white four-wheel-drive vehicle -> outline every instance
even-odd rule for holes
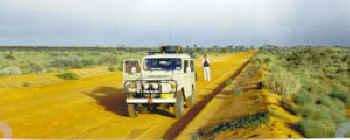
[[[160,52],[156,53],[150,53],[143,58],[141,62],[138,60],[125,60],[123,68],[123,83],[126,96],[127,96],[126,101],[128,105],[128,112],[130,117],[136,117],[138,112],[142,108],[146,108],[151,109],[160,106],[167,108],[171,108],[175,109],[175,113],[178,118],[184,116],[184,107],[192,107],[194,103],[194,95],[196,79],[196,74],[193,59],[190,55],[183,53],[181,47],[177,46],[162,46]]]

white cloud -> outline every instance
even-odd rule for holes
[[[131,40],[137,42],[144,42],[151,39],[149,37],[156,39],[163,39],[161,42],[171,34],[172,38],[188,42],[195,40],[199,42],[216,42],[219,40],[230,42],[230,39],[246,40],[260,42],[267,40],[276,40],[289,42],[298,41],[298,36],[304,35],[306,31],[312,40],[312,34],[323,32],[319,29],[325,27],[336,30],[342,31],[343,26],[350,27],[350,0],[221,0],[217,1],[209,0],[0,0],[0,37],[5,38],[12,36],[16,40],[16,33],[23,37],[27,36],[34,37],[38,34],[36,39],[39,40],[44,37],[49,38],[52,33],[51,41],[60,38],[59,34],[62,34],[61,39],[70,34],[73,42],[75,35],[80,37],[75,39],[79,42],[85,38],[94,38],[92,34],[102,35],[106,34],[127,40]],[[343,24],[338,29],[335,24],[339,22]],[[145,34],[154,34],[151,36],[145,36]],[[137,35],[137,39],[133,38]]]

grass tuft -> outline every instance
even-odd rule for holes
[[[64,80],[79,80],[80,78],[80,76],[78,74],[70,72],[66,72],[68,73],[65,73],[57,75],[58,77]]]
[[[212,136],[219,132],[229,130],[233,130],[239,128],[255,128],[260,127],[261,124],[267,124],[269,121],[269,114],[265,112],[258,112],[260,113],[255,113],[257,114],[247,116],[234,121],[220,124],[216,125],[215,126],[204,130],[199,132],[198,135],[201,136],[208,136],[208,135]]]
[[[243,90],[240,88],[235,88],[233,91],[233,92],[235,95],[239,95],[243,93]]]

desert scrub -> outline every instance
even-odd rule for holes
[[[240,88],[234,88],[233,93],[236,95],[242,94],[243,92],[244,91]]]
[[[253,71],[247,71],[245,74],[250,77],[254,76],[255,72]]]
[[[234,80],[230,79],[225,82],[226,86],[232,85],[233,81]]]
[[[198,134],[198,136],[213,136],[217,133],[222,132],[220,131],[234,130],[238,128],[255,128],[260,127],[261,124],[267,124],[269,121],[269,113],[265,112],[258,112],[258,113],[244,117],[234,121],[220,124],[214,126],[201,131]]]
[[[329,137],[333,137],[335,131],[338,125],[343,122],[347,121],[346,115],[344,111],[345,110],[344,103],[340,100],[331,96],[323,94],[315,94],[304,92],[306,93],[300,93],[293,97],[294,98],[294,102],[298,104],[298,108],[296,109],[295,113],[303,118],[298,122],[298,126],[303,134],[307,137],[312,138]]]
[[[263,81],[264,87],[274,91],[274,93],[285,96],[289,96],[293,95],[297,93],[301,87],[301,85],[299,81],[293,74],[282,69],[278,70],[280,71],[276,71],[272,73],[271,73],[264,77],[264,83]]]
[[[113,65],[111,66],[109,66],[108,69],[110,72],[115,72],[119,70],[119,66]]]
[[[101,65],[118,65],[116,64],[120,63],[119,57],[115,55],[105,55],[107,56],[103,56],[98,60],[98,64]]]
[[[10,60],[16,60],[16,58],[13,53],[14,52],[11,52],[5,55],[5,59]]]
[[[331,88],[333,88],[331,93],[327,95],[330,95],[328,96],[336,98],[344,102],[346,107],[349,108],[350,108],[350,98],[349,89],[346,87],[339,85],[335,85]]]
[[[80,68],[82,66],[81,59],[79,56],[75,55],[70,55],[72,56],[64,57],[63,56],[57,57],[51,60],[50,65],[50,66],[60,68]]]
[[[24,82],[22,84],[23,87],[28,87],[33,85],[33,83],[28,81]]]
[[[59,74],[56,76],[64,80],[79,80],[80,78],[80,76],[78,74],[70,72],[66,72],[68,73]]]
[[[296,115],[296,111],[298,107],[296,103],[290,100],[286,97],[284,97],[286,96],[282,97],[282,99],[280,103],[280,106],[289,112],[294,115]]]
[[[333,138],[336,130],[336,128],[335,124],[330,121],[324,120],[318,120],[306,119],[302,119],[302,120],[298,122],[298,126],[300,126],[300,128],[299,128],[303,133],[304,136],[308,138]]]
[[[9,67],[5,67],[7,68],[0,69],[0,75],[15,75],[22,74],[22,72],[20,68],[15,66],[11,66]]]

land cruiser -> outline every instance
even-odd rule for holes
[[[194,104],[194,93],[196,85],[195,84],[197,78],[194,65],[193,59],[189,54],[185,54],[180,46],[162,46],[159,52],[151,52],[143,58],[141,62],[138,60],[125,60],[123,65],[123,84],[126,96],[126,102],[128,105],[128,112],[130,117],[136,117],[139,110],[143,108],[150,109],[160,106],[162,106],[168,109],[172,107],[177,118],[184,116],[184,107],[192,107]]]

